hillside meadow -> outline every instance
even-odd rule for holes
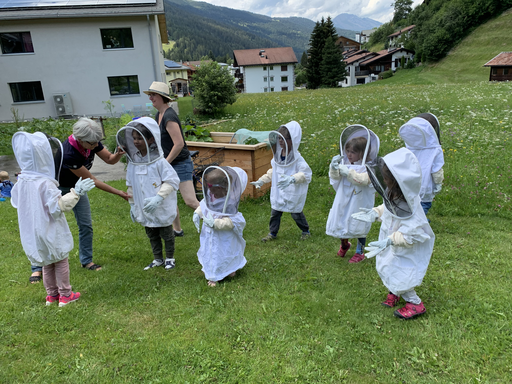
[[[300,150],[314,172],[304,212],[310,224],[312,236],[308,241],[299,241],[300,232],[289,215],[284,215],[278,240],[264,244],[259,241],[267,233],[270,210],[268,195],[256,200],[246,200],[239,206],[247,221],[245,232],[247,265],[238,275],[214,288],[207,287],[197,259],[198,237],[192,222],[192,211],[180,203],[185,237],[175,239],[177,268],[168,273],[163,269],[142,271],[153,257],[142,226],[130,222],[128,205],[119,198],[94,189],[90,194],[95,234],[95,260],[105,268],[97,273],[79,268],[77,229],[72,213],[67,218],[76,243],[70,258],[72,287],[83,294],[79,301],[62,308],[44,306],[44,285],[29,285],[30,268],[20,244],[16,212],[8,202],[0,203],[2,255],[0,289],[0,382],[21,383],[143,382],[148,383],[356,383],[509,382],[512,374],[511,294],[511,194],[512,86],[508,83],[477,82],[439,85],[387,85],[382,81],[376,85],[342,89],[244,95],[221,116],[228,121],[216,125],[214,130],[233,131],[239,129],[272,130],[289,121],[297,120],[304,130]],[[381,156],[403,146],[396,131],[408,119],[426,110],[439,116],[445,160],[445,183],[429,214],[437,243],[423,284],[416,290],[428,309],[426,314],[412,321],[401,321],[392,315],[393,310],[379,305],[387,293],[375,270],[375,259],[349,265],[354,248],[343,260],[336,256],[340,241],[325,235],[325,222],[334,197],[327,175],[329,161],[338,151],[339,134],[350,123],[364,124],[381,138]],[[379,225],[375,223],[367,239],[377,240]],[[124,181],[113,181],[114,187],[123,188]]]

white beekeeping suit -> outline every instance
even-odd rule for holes
[[[399,296],[412,290],[421,283],[426,272],[433,251],[435,236],[428,223],[426,216],[421,207],[419,193],[421,186],[421,169],[418,161],[412,152],[404,147],[379,159],[374,167],[368,167],[368,173],[376,190],[383,198],[384,204],[374,209],[378,214],[382,222],[378,241],[392,239],[393,245],[388,246],[376,257],[376,269],[384,284],[390,292]],[[398,187],[405,199],[393,199],[392,187],[394,180],[396,180],[395,191]]]
[[[143,117],[132,121],[118,131],[116,139],[119,146],[125,150],[128,161],[126,180],[129,194],[133,196],[130,200],[132,219],[145,227],[166,227],[172,225],[177,213],[177,192],[180,181],[176,172],[164,157],[160,141],[160,128],[153,118]],[[153,213],[147,213],[143,209],[148,199],[153,198],[158,195],[164,199]],[[138,138],[138,142],[142,144],[146,155],[142,155],[141,147],[136,147],[134,138]]]
[[[40,132],[32,134],[25,132],[18,132],[13,135],[12,142],[13,150],[21,172],[18,176],[18,180],[12,190],[11,204],[17,208],[21,242],[24,250],[32,265],[39,266],[44,266],[58,262],[66,258],[74,246],[73,239],[65,216],[63,212],[71,210],[78,201],[79,197],[73,190],[62,198],[55,175],[55,168],[60,169],[60,163],[56,167],[49,139],[54,143],[59,142]]]
[[[351,125],[344,130],[340,137],[340,146],[341,164],[345,165],[349,171],[347,176],[341,176],[338,170],[330,170],[330,182],[336,192],[335,198],[327,220],[326,229],[326,234],[341,239],[366,237],[371,227],[371,223],[365,222],[352,218],[352,214],[358,212],[360,208],[373,208],[375,201],[375,192],[366,173],[366,165],[371,165],[376,159],[378,154],[380,143],[379,139],[373,132],[362,125]],[[359,137],[363,137],[367,140],[366,147],[362,159],[354,164],[349,163],[345,150],[347,142]]]
[[[271,162],[272,168],[265,176],[270,176],[272,181],[270,194],[271,208],[277,211],[293,213],[302,213],[307,195],[308,187],[312,177],[312,172],[309,166],[298,151],[301,140],[302,133],[300,125],[296,121],[292,121],[284,125],[289,132],[289,139],[278,131],[274,131],[269,134],[269,138],[274,156]],[[295,182],[282,189],[278,187],[278,181],[282,179],[284,175],[295,177]],[[282,156],[283,152],[287,155]]]
[[[239,167],[213,166],[207,168],[203,175],[203,199],[195,213],[204,218],[200,238],[200,246],[197,255],[206,279],[213,282],[222,280],[227,276],[243,267],[247,261],[244,255],[246,241],[243,238],[243,233],[246,223],[242,214],[237,210],[243,192],[247,184],[247,173]]]
[[[399,129],[399,134],[404,141],[407,149],[414,153],[418,160],[422,171],[422,181],[419,195],[422,202],[432,202],[435,194],[435,185],[438,185],[439,191],[444,177],[442,168],[444,164],[444,157],[440,142],[439,123],[436,117],[429,113],[427,114],[422,114],[410,120]]]

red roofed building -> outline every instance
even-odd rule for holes
[[[485,64],[484,67],[491,67],[489,81],[512,81],[512,52],[501,52],[501,53]]]
[[[284,47],[280,48],[251,49],[243,50],[235,50],[233,51],[236,83],[238,90],[244,93],[258,93],[269,92],[290,91],[294,89],[294,69],[295,65],[298,61],[291,47]]]
[[[408,38],[409,37],[411,32],[415,27],[415,25],[411,25],[409,26],[404,28],[388,36],[389,40],[389,47],[403,47],[403,41],[402,37]]]
[[[369,52],[366,50],[361,50],[345,56],[344,61],[346,65],[347,75],[345,79],[341,84],[342,87],[347,87],[359,84],[365,84],[370,82],[376,79],[376,76],[372,78],[368,69],[361,69],[360,64],[365,61],[369,59],[378,55],[378,53],[373,52]]]

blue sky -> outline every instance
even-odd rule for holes
[[[235,1],[231,0],[202,0],[203,1],[215,5],[248,11],[273,17],[288,17],[295,16],[308,18],[314,21],[318,21],[323,17],[331,16],[333,18],[342,13],[347,13],[354,14],[360,17],[367,17],[378,21],[382,23],[389,21],[393,15],[393,0],[239,0]],[[413,0],[413,7],[421,4],[424,0]]]

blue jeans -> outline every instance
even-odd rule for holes
[[[366,242],[366,238],[358,238],[357,246],[356,251],[356,253],[362,254],[364,253],[364,249]]]
[[[86,265],[92,262],[93,258],[93,235],[92,220],[89,200],[87,194],[84,194],[79,200],[73,209],[73,210],[79,231],[79,257],[82,265]],[[69,193],[71,188],[65,187],[58,187],[62,191],[62,195]]]
[[[32,273],[37,272],[42,272],[42,267],[38,266],[31,265],[31,269]]]
[[[194,167],[194,166],[190,156],[188,159],[179,162],[179,163],[175,164],[171,164],[175,171],[177,173],[180,180],[180,183],[191,180],[193,179],[192,175]]]
[[[426,216],[428,212],[432,205],[432,202],[421,202],[421,205],[424,211],[424,212]]]

